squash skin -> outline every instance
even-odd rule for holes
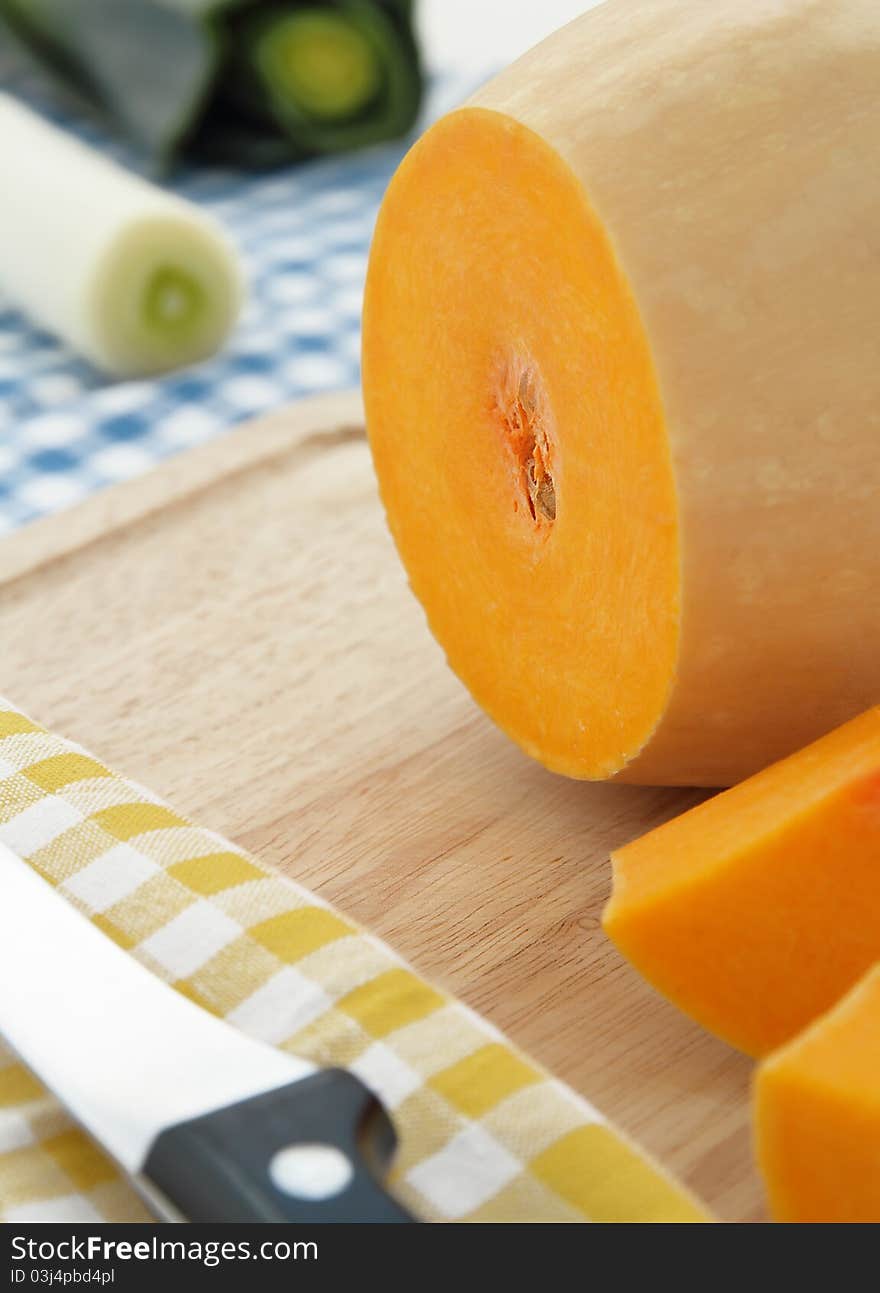
[[[616,768],[601,757],[561,761],[517,734],[516,716],[493,711],[493,717],[536,758],[572,775],[659,784],[729,785],[808,743],[880,699],[880,371],[876,353],[876,320],[880,312],[880,171],[876,125],[877,86],[880,82],[880,7],[872,0],[721,0],[702,6],[686,0],[610,0],[552,36],[483,89],[471,103],[522,123],[554,149],[578,177],[608,236],[638,308],[656,369],[675,481],[680,541],[679,643],[667,701],[652,734]],[[365,367],[368,422],[371,416],[370,372]],[[467,661],[454,666],[470,686]],[[568,666],[591,670],[589,656]]]
[[[782,1049],[773,1053],[758,1068],[753,1087],[753,1122],[756,1155],[766,1186],[773,1219],[783,1222],[880,1223],[880,1041],[880,967],[874,967],[840,1003]]]
[[[612,0],[565,28],[491,83],[474,102],[513,115],[555,146],[579,177],[610,235],[640,310],[657,368],[678,485],[683,594],[681,640],[675,688],[657,731],[623,776],[634,781],[728,785],[809,742],[880,699],[880,387],[875,321],[880,313],[880,152],[876,118],[880,77],[880,7],[870,0],[720,0],[700,5],[681,0]]]

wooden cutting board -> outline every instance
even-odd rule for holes
[[[383,522],[356,395],[311,401],[246,427],[0,542],[0,690],[39,721],[82,743],[192,816],[260,855],[381,935],[422,972],[465,999],[674,1169],[724,1219],[760,1218],[761,1190],[751,1163],[748,1123],[749,1062],[700,1030],[642,983],[600,932],[600,914],[609,889],[608,851],[693,803],[699,793],[569,782],[532,764],[485,719],[447,667],[408,588]]]

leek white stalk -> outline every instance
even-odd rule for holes
[[[223,344],[237,316],[242,298],[242,277],[234,249],[218,225],[196,207],[130,173],[47,122],[8,95],[0,94],[0,293],[103,370],[120,377],[147,375],[181,367],[210,356]]]

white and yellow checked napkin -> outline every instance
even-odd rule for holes
[[[403,1202],[424,1219],[467,1221],[705,1221],[697,1204],[603,1121],[597,1111],[517,1051],[482,1018],[417,977],[390,949],[311,894],[209,831],[198,828],[143,789],[115,774],[86,752],[40,727],[0,698],[0,837],[114,940],[176,989],[255,1037],[319,1063],[349,1067],[374,1089],[391,1112],[402,1140],[392,1181]],[[12,1054],[0,1048],[0,1218],[7,1222],[145,1220],[143,1205],[110,1161],[72,1124],[58,1104]]]

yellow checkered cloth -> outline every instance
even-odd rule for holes
[[[171,986],[249,1034],[322,1065],[347,1066],[378,1094],[394,1118],[401,1139],[392,1182],[401,1201],[423,1219],[466,1221],[701,1221],[707,1218],[695,1202],[603,1121],[596,1110],[517,1051],[482,1018],[421,979],[388,948],[314,896],[211,832],[197,827],[140,787],[114,773],[79,747],[41,728],[0,697],[0,838],[115,941]],[[74,1126],[55,1100],[10,1052],[0,1049],[0,1216],[5,1222],[146,1220],[143,1205],[113,1164]]]

